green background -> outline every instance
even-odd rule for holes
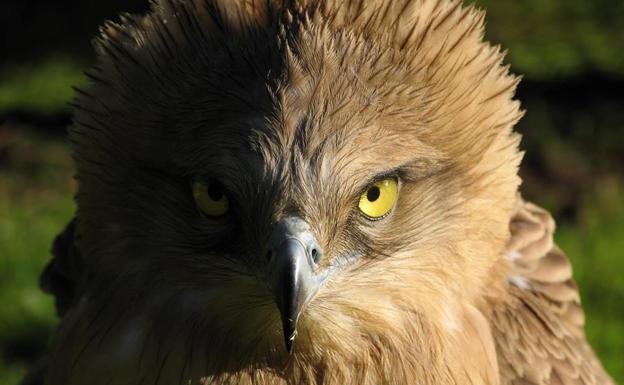
[[[517,93],[528,113],[517,128],[524,136],[522,147],[528,151],[522,169],[524,196],[552,210],[558,222],[557,241],[572,259],[587,315],[587,335],[610,373],[620,383],[624,382],[624,36],[624,2],[599,0],[482,0],[477,3],[488,8],[487,37],[510,51],[507,59],[514,72],[525,75]],[[37,288],[38,277],[47,260],[52,240],[71,217],[74,209],[72,195],[75,187],[64,129],[70,118],[67,104],[73,94],[71,86],[83,83],[82,71],[92,60],[88,41],[96,32],[98,24],[120,11],[138,11],[146,8],[144,1],[102,1],[86,0],[77,4],[64,0],[57,3],[7,1],[0,5],[0,35],[8,36],[0,61],[0,385],[15,385],[48,343],[56,322],[51,298]]]

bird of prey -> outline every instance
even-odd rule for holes
[[[483,12],[454,0],[157,0],[145,16],[122,15],[119,23],[105,24],[96,43],[98,63],[88,74],[91,84],[78,92],[69,136],[77,169],[76,217],[57,239],[52,260],[42,276],[42,287],[56,296],[60,322],[49,356],[34,377],[49,385],[294,384],[362,384],[613,385],[584,337],[584,316],[567,257],[553,242],[554,222],[547,212],[519,196],[520,136],[512,129],[523,113],[513,98],[518,79],[507,71],[500,49],[483,41]]]

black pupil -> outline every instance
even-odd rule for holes
[[[222,186],[216,183],[211,183],[208,187],[208,194],[211,199],[215,201],[220,201],[223,196],[223,191]]]
[[[376,186],[370,187],[367,192],[367,198],[370,202],[374,202],[375,201],[379,198],[380,194],[380,190],[379,187]]]

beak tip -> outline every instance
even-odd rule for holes
[[[296,335],[295,323],[293,322],[286,322],[284,325],[283,330],[284,340],[286,349],[289,354],[292,353],[293,345]]]

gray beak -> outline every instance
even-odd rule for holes
[[[314,271],[321,257],[321,250],[307,223],[299,217],[289,216],[277,223],[274,228],[269,242],[267,254],[268,264],[268,278],[276,304],[280,312],[285,342],[287,350],[291,352],[293,342],[295,338],[298,318],[303,308],[318,290],[321,281]]]

